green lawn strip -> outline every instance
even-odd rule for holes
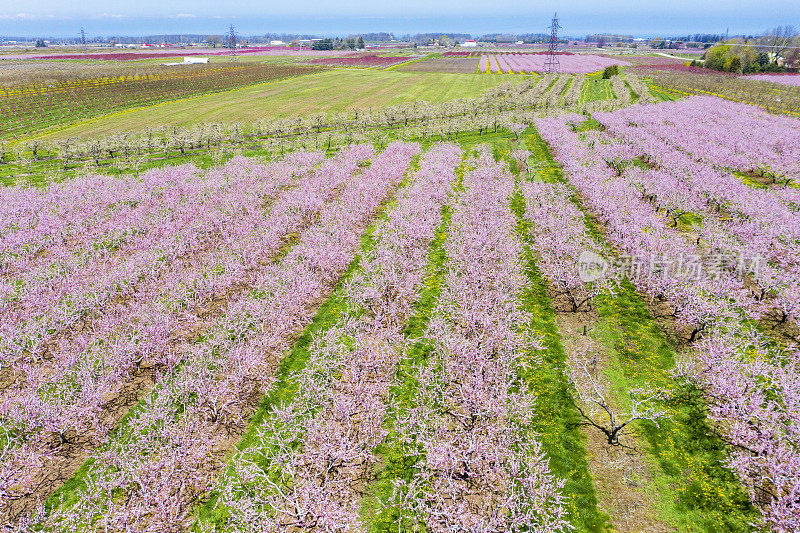
[[[650,91],[652,96],[662,101],[676,101],[680,99],[685,98],[687,96],[671,91],[670,89],[655,85],[652,81],[648,80],[642,80],[648,87]]]
[[[441,54],[429,54],[424,56],[399,63],[389,66],[382,70],[389,71],[396,70],[401,67],[404,67],[411,64],[427,60],[436,57],[441,57]]]
[[[603,131],[603,125],[593,118],[589,118],[584,122],[577,125],[576,130],[579,133],[592,130]]]
[[[362,237],[361,248],[345,272],[339,279],[332,293],[319,309],[312,320],[282,359],[276,374],[276,381],[271,392],[263,398],[258,409],[250,419],[247,429],[240,442],[229,452],[225,478],[235,473],[230,459],[238,452],[258,444],[258,432],[264,421],[274,408],[290,401],[294,397],[297,387],[291,379],[292,375],[304,368],[310,356],[310,345],[314,338],[336,325],[343,312],[348,312],[347,299],[342,292],[343,285],[360,267],[360,261],[363,254],[374,248],[376,244],[373,234],[379,222],[385,219],[388,213],[396,204],[396,197],[383,206],[378,216]],[[229,514],[226,509],[217,507],[219,492],[215,490],[209,494],[196,510],[193,531],[201,531],[201,523],[207,528],[212,527],[217,530],[224,526]],[[409,182],[411,174],[419,168],[420,154],[412,159],[407,178],[399,185],[398,190]]]
[[[141,174],[151,169],[178,165],[191,162],[203,169],[209,169],[213,164],[223,163],[234,156],[234,150],[229,151],[215,159],[206,151],[199,151],[181,155],[179,149],[165,153],[154,154],[143,160],[137,169],[131,164],[125,164],[121,160],[111,164],[103,164],[98,167],[87,162],[71,165],[67,171],[63,170],[63,164],[59,161],[44,161],[30,165],[30,168],[22,162],[12,161],[0,167],[0,186],[13,185],[42,187],[51,182],[58,182],[75,177],[88,169],[89,173],[99,173],[112,176],[127,176],[135,174]],[[246,149],[241,152],[247,157],[262,156],[274,156],[274,153],[263,149],[257,150]]]
[[[561,93],[562,98],[568,92],[572,85],[575,81],[576,77],[573,75],[571,75],[570,78],[565,85]]]
[[[745,172],[738,170],[732,170],[731,172],[744,183],[749,186],[754,188],[769,189],[774,189],[778,191],[785,189],[790,190],[796,188],[800,188],[800,182],[796,182],[792,180],[787,181],[786,177],[779,179],[775,178],[773,174],[762,174],[763,177],[772,179],[771,183],[763,183],[757,180],[751,175]]]
[[[587,75],[585,78],[585,86],[581,101],[582,103],[591,101],[613,99],[613,93],[611,89],[611,83],[609,79],[604,79],[599,75]]]
[[[654,479],[650,488],[657,496],[659,518],[676,526],[680,531],[705,532],[752,531],[751,524],[758,520],[758,515],[736,477],[724,464],[727,454],[727,447],[710,428],[702,395],[699,391],[677,383],[669,373],[675,362],[675,353],[633,285],[626,281],[612,295],[604,294],[594,299],[601,322],[593,333],[605,346],[611,357],[607,375],[613,388],[614,401],[624,410],[629,403],[627,391],[640,387],[650,387],[674,392],[660,407],[672,417],[658,422],[637,422],[636,429],[641,440],[646,443]]]
[[[533,153],[532,157],[536,160],[536,164],[533,169],[535,178],[546,182],[551,182],[562,181],[563,179],[559,166],[554,160],[546,143],[541,137],[535,127],[529,127],[526,131],[524,137],[524,144],[527,149]]]
[[[352,110],[404,104],[422,100],[434,103],[479,96],[487,90],[508,80],[507,77],[492,78],[463,73],[404,72],[400,70],[334,69],[245,87],[188,99],[171,101],[147,107],[131,108],[117,114],[97,117],[49,132],[37,134],[36,138],[49,141],[71,138],[89,139],[107,135],[141,131],[145,125],[155,128],[161,126],[189,127],[196,124],[216,122],[249,124],[264,120],[317,113],[332,114]],[[19,142],[23,143],[31,137],[22,137]]]
[[[731,172],[745,184],[753,188],[768,189],[769,187],[768,185],[760,182],[745,173],[738,171]]]
[[[636,93],[634,91],[629,83],[626,78],[625,82],[624,82],[630,93],[631,101],[631,102],[635,103],[639,98],[639,95]]]

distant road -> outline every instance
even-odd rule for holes
[[[675,59],[687,60],[689,59],[685,58],[665,53],[660,52],[656,52],[655,54],[661,56],[670,58]],[[693,59],[699,63],[704,63],[705,60],[699,59]]]

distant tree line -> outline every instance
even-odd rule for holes
[[[585,42],[589,43],[600,42],[607,43],[628,42],[633,42],[633,35],[607,34],[590,34],[585,37]]]
[[[800,36],[793,26],[779,26],[756,38],[735,38],[715,45],[708,50],[704,56],[703,66],[713,70],[736,73],[781,72],[800,67]],[[696,60],[693,64],[699,64]]]
[[[676,41],[680,41],[700,43],[716,43],[725,40],[726,36],[721,34],[703,34],[697,33],[688,35],[671,37],[670,40]]]
[[[487,34],[480,37],[479,40],[484,42],[503,43],[511,43],[519,41],[522,41],[526,43],[540,42],[549,40],[550,36],[549,34],[541,33],[528,33],[526,34]]]
[[[365,49],[365,41],[362,35],[357,37],[352,36],[344,39],[338,38],[333,39],[329,38],[314,41],[312,44],[312,50],[348,50]]]

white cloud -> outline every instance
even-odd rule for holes
[[[4,15],[0,16],[0,19],[7,20],[17,20],[21,21],[26,20],[34,20],[38,18],[38,16],[25,13],[18,13],[14,15]]]
[[[175,15],[175,18],[196,18],[196,15],[192,14],[182,13],[178,13],[180,14]]]

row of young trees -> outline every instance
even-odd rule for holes
[[[54,142],[45,142],[35,139],[13,147],[0,141],[0,165],[13,162],[31,173],[38,164],[56,172],[91,166],[114,164],[135,172],[152,159],[189,156],[194,154],[247,149],[259,149],[280,154],[293,148],[331,149],[376,138],[417,135],[422,138],[447,137],[466,131],[476,131],[480,134],[497,130],[513,122],[525,122],[530,113],[558,113],[566,110],[589,113],[601,110],[610,110],[626,103],[622,101],[607,101],[579,102],[584,77],[574,78],[568,95],[560,95],[571,76],[548,75],[538,80],[528,80],[516,85],[508,82],[491,89],[480,97],[433,104],[422,101],[394,106],[332,114],[317,113],[303,117],[292,117],[246,124],[220,124],[206,123],[184,128],[174,127],[147,129],[142,133],[119,134],[87,140],[65,139]]]

